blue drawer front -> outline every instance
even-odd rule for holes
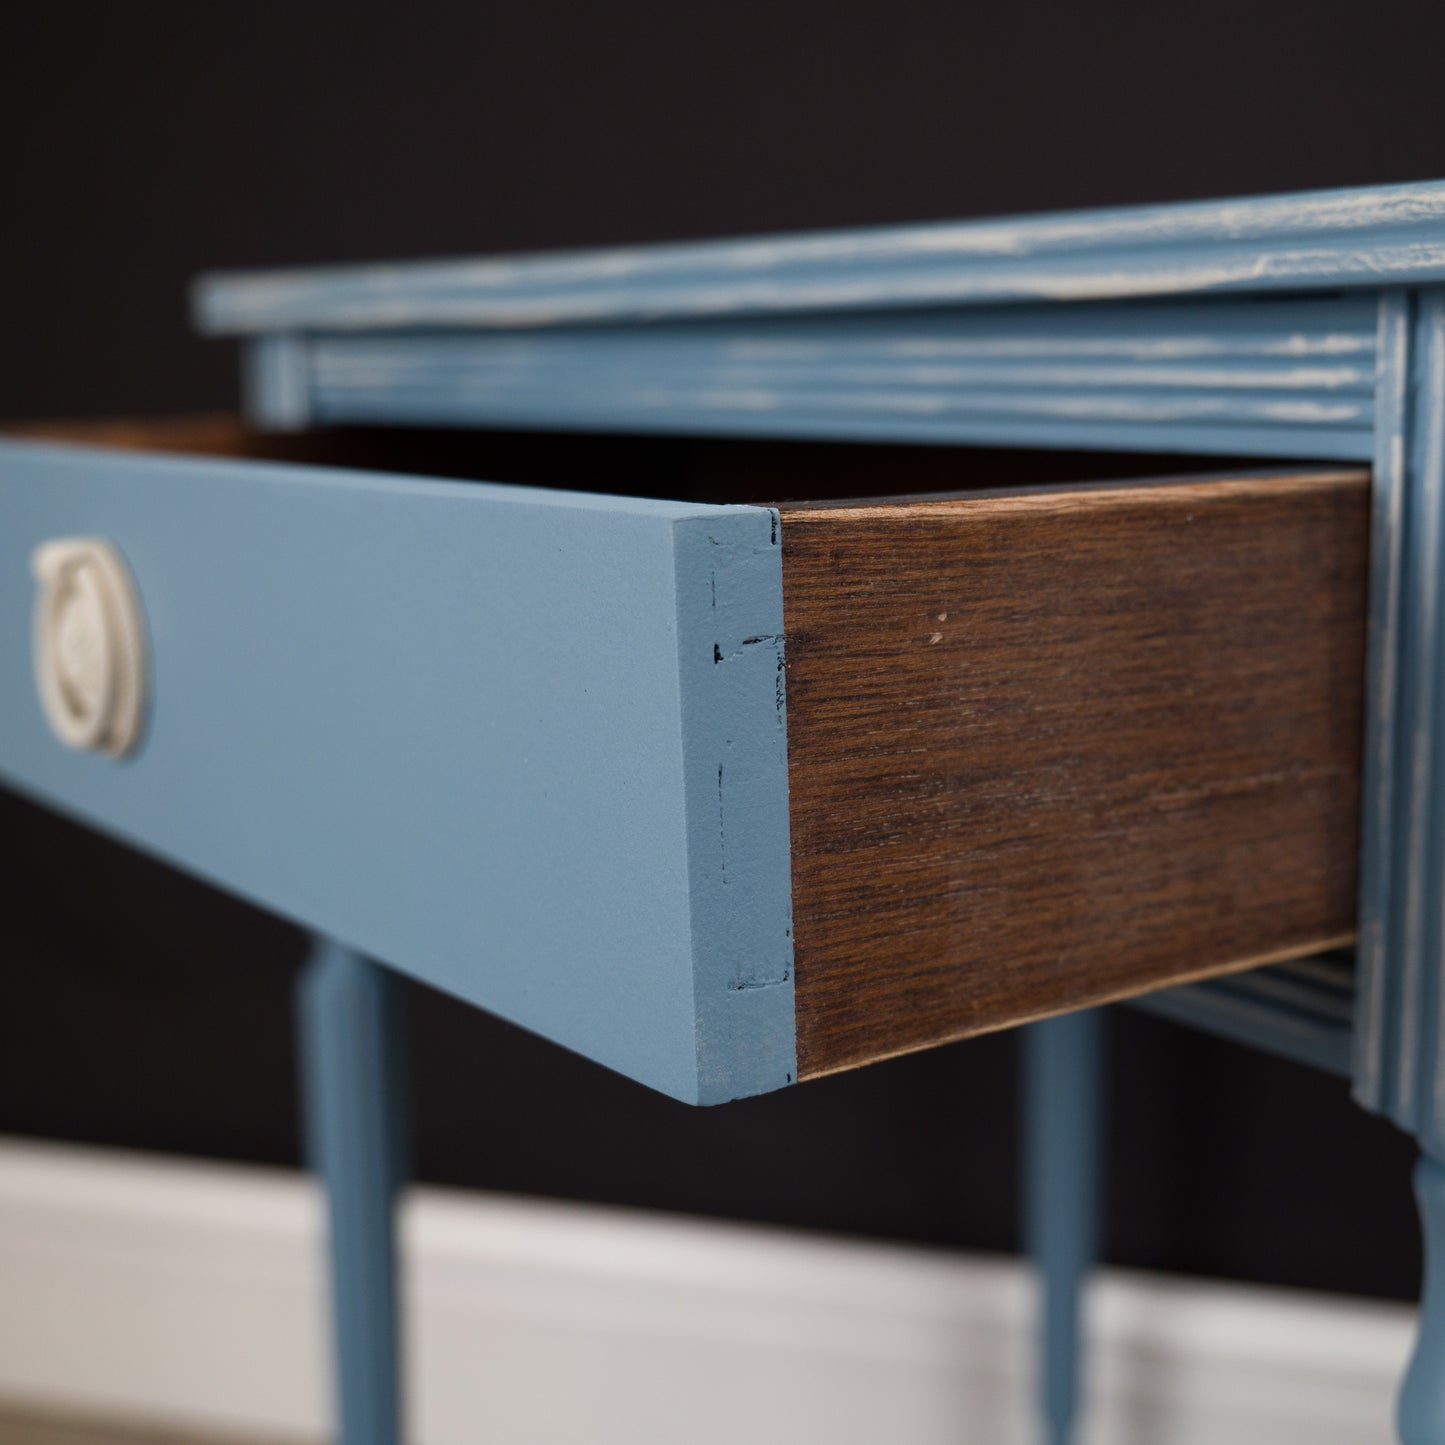
[[[0,775],[12,785],[230,889],[681,1099],[712,1103],[788,1084],[794,1070],[785,728],[781,708],[781,572],[774,514],[759,508],[697,506],[344,472],[9,443],[0,450]],[[103,535],[129,562],[144,609],[151,659],[151,708],[140,749],[124,760],[67,751],[48,732],[31,679],[31,550],[49,537]]]

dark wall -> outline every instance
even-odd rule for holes
[[[0,36],[0,417],[43,417],[226,407],[236,396],[232,351],[191,339],[184,312],[186,279],[204,267],[489,251],[981,214],[1445,176],[1436,69],[1445,40],[1445,6],[1311,3],[912,5],[774,1],[768,5],[118,5],[12,7]],[[1016,1241],[1014,1040],[987,1038],[723,1109],[695,1113],[418,988],[412,1005],[418,1172],[426,1180],[647,1205],[970,1247],[1011,1248]],[[0,1131],[285,1163],[297,1156],[288,994],[304,941],[284,925],[0,792]],[[1342,1084],[1121,1011],[1113,1024],[1109,1255],[1120,1263],[1385,1295],[1413,1295],[1419,1264],[1406,1139],[1352,1109]]]

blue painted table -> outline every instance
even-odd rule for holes
[[[330,1185],[342,1431],[348,1445],[397,1439],[391,1201],[403,1172],[395,990],[376,956],[679,1098],[713,1103],[787,1085],[795,1077],[785,728],[774,686],[784,631],[775,514],[761,507],[710,506],[10,444],[0,450],[0,673],[5,676],[0,776],[31,794],[304,922],[321,938],[300,1000],[312,1149]],[[1428,1258],[1419,1349],[1400,1398],[1400,1435],[1410,1445],[1445,1442],[1445,977],[1445,763],[1439,674],[1445,503],[1445,183],[1267,199],[502,260],[436,262],[206,278],[194,298],[203,331],[245,338],[248,415],[268,431],[363,423],[1070,448],[1365,462],[1374,470],[1358,941],[1352,968],[1331,957],[1172,989],[1144,1001],[1160,1012],[1352,1077],[1357,1100],[1416,1135]],[[145,746],[125,760],[59,748],[30,697],[29,552],[41,539],[76,535],[117,537],[146,597],[154,691]],[[1083,1011],[1032,1026],[1028,1059],[1033,1130],[1031,1235],[1049,1287],[1044,1413],[1054,1441],[1067,1439],[1074,1416],[1077,1288],[1091,1256],[1098,1015]],[[719,749],[745,761],[729,794],[728,880],[718,859]],[[750,659],[746,686],[710,664],[719,655]],[[541,907],[533,881],[542,870],[555,884]]]

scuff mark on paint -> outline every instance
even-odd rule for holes
[[[724,805],[723,796],[723,785],[724,769],[720,763],[717,770],[718,815],[719,823],[719,846],[721,878],[723,884],[728,885]]]
[[[721,650],[720,646],[716,641],[713,645],[713,660],[715,664],[736,659],[743,655],[743,649],[761,644],[781,644],[783,639],[781,634],[760,634],[742,639],[740,647],[735,651],[725,654]]]

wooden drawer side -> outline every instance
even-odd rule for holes
[[[799,1072],[804,1078],[1172,982],[1308,953],[1353,939],[1367,562],[1368,474],[1352,470],[782,510]]]

